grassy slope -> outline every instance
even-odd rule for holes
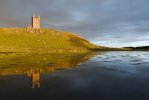
[[[90,49],[95,49],[100,48],[90,43],[84,39],[78,36],[68,32],[59,31],[50,29],[41,29],[41,33],[40,34],[27,32],[25,29],[21,28],[1,28],[0,31],[0,52],[62,52],[67,50],[68,51],[76,52],[77,51],[87,51]]]

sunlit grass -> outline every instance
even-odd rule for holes
[[[88,51],[89,49],[93,49],[98,48],[98,47],[92,44],[78,36],[67,32],[60,31],[49,29],[41,29],[41,33],[35,33],[27,32],[25,29],[21,28],[14,28],[10,29],[4,28],[2,29],[1,27],[0,32],[0,52],[58,52],[71,51],[75,52],[76,51]]]

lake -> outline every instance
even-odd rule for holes
[[[18,54],[14,53],[10,54],[0,54],[0,96],[1,100],[149,100],[149,51],[111,51],[109,52],[105,52],[78,54]]]

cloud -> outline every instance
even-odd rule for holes
[[[24,27],[30,24],[31,19],[30,18],[33,13],[41,15],[42,27],[61,29],[61,30],[73,32],[79,34],[93,43],[105,45],[109,46],[113,46],[120,47],[124,45],[128,46],[131,44],[135,44],[136,46],[143,45],[147,45],[148,40],[149,36],[148,34],[149,30],[149,12],[148,14],[149,5],[148,7],[149,1],[147,0],[1,0],[0,3],[0,11],[1,15],[0,20],[0,27]],[[137,38],[139,36],[141,39]]]

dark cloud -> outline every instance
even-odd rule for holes
[[[84,37],[93,43],[109,46],[115,46],[117,47],[135,45],[135,46],[144,45],[148,45],[147,42],[149,42],[149,15],[148,10],[149,8],[148,3],[149,5],[149,0],[1,0],[0,3],[0,14],[1,12],[0,21],[0,27],[24,27],[30,24],[31,19],[30,19],[32,14],[34,13],[38,15],[39,14],[41,15],[42,27],[61,29],[61,30],[73,32],[77,33]]]

